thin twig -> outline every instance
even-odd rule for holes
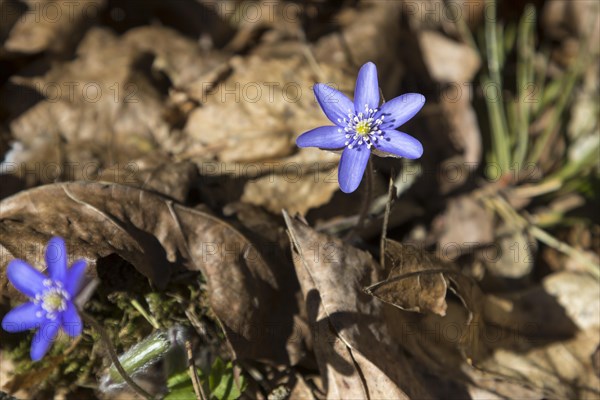
[[[530,223],[527,219],[522,216],[507,202],[502,197],[499,196],[489,199],[492,205],[504,219],[516,225],[521,229],[526,229],[538,240],[572,258],[580,262],[587,269],[585,270],[596,278],[600,278],[600,266],[588,257],[583,254],[575,248],[557,239],[539,227]]]
[[[392,170],[390,177],[386,204],[383,222],[381,239],[380,242],[380,263],[383,270],[385,270],[385,242],[387,235],[387,230],[391,208],[392,197],[394,185],[394,171]]]
[[[189,373],[193,386],[196,396],[197,400],[206,400],[207,398],[204,392],[195,368],[191,343],[188,339],[185,343],[186,350],[187,352]]]
[[[136,392],[147,400],[152,400],[155,398],[134,382],[132,378],[130,377],[121,364],[114,348],[107,333],[95,319],[81,310],[79,310],[84,321],[91,325],[99,334],[107,349],[110,358],[118,372],[126,383]]]

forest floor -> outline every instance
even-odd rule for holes
[[[17,257],[44,271],[44,252],[49,238],[60,235],[66,241],[70,262],[82,258],[88,261],[86,280],[93,284],[83,309],[100,323],[118,354],[128,351],[127,371],[149,395],[174,399],[218,398],[299,399],[456,399],[598,399],[600,395],[600,136],[599,132],[600,4],[596,1],[483,1],[226,1],[0,0],[0,308],[1,316],[27,299],[7,282],[6,265]],[[337,176],[340,152],[298,147],[295,141],[301,133],[329,124],[311,90],[316,82],[328,83],[352,98],[358,69],[368,61],[376,63],[381,93],[386,101],[405,93],[422,93],[427,100],[422,110],[401,129],[421,141],[425,154],[418,160],[373,157],[373,178],[349,195],[340,191]],[[21,399],[141,398],[110,369],[109,352],[98,331],[87,325],[75,340],[61,334],[43,360],[33,363],[28,356],[33,332],[0,333],[0,390]],[[186,367],[189,360],[198,367],[193,374]],[[198,376],[204,395],[192,382]],[[149,345],[166,346],[156,353]]]

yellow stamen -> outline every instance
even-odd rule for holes
[[[64,300],[63,296],[59,293],[55,292],[48,292],[43,298],[43,302],[45,306],[50,310],[48,311],[57,311],[64,307]]]
[[[367,136],[370,132],[370,125],[367,121],[363,120],[363,121],[358,122],[355,128],[355,132],[360,135],[365,136]]]

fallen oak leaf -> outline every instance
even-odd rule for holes
[[[444,265],[442,261],[437,259],[432,255],[411,245],[405,245],[392,240],[386,239],[385,246],[385,255],[392,265],[389,275],[385,280],[365,288],[365,292],[374,296],[387,303],[406,311],[421,312],[432,312],[437,315],[444,316],[448,307],[445,299],[449,283],[444,274],[449,272],[451,267]]]
[[[430,312],[442,316],[446,316],[447,304],[445,298],[449,284],[443,274],[448,272],[443,269],[434,269],[423,271],[408,272],[403,274],[399,273],[397,269],[394,269],[386,280],[377,283],[368,287],[364,288],[365,292],[391,305],[406,311],[417,312]]]
[[[387,279],[364,288],[365,292],[384,302],[403,310],[422,313],[430,312],[443,317],[446,313],[447,307],[446,297],[448,288],[459,298],[469,315],[465,324],[467,328],[459,340],[459,348],[466,359],[470,361],[474,357],[479,357],[481,351],[479,337],[482,328],[483,294],[475,282],[459,271],[457,267],[411,245],[406,245],[387,239],[385,248],[386,256],[392,263],[392,267]]]

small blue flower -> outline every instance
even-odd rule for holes
[[[395,129],[408,121],[423,107],[425,100],[424,95],[413,93],[404,94],[389,101],[379,107],[380,99],[376,65],[369,61],[360,69],[356,83],[354,103],[341,92],[323,84],[315,84],[314,89],[316,98],[327,118],[336,125],[319,127],[303,134],[297,138],[296,143],[299,147],[318,147],[324,149],[343,149],[338,172],[338,179],[341,190],[346,193],[351,193],[357,189],[363,177],[372,149],[377,152],[413,159],[421,157],[423,150],[422,144],[413,137]]]
[[[49,276],[44,275],[24,261],[19,259],[12,260],[7,266],[7,277],[15,288],[30,298],[30,301],[11,310],[2,320],[2,328],[9,332],[18,332],[33,329],[38,329],[33,339],[30,354],[33,361],[38,361],[45,355],[61,328],[71,337],[79,336],[82,331],[82,322],[73,301],[80,288],[86,267],[86,262],[82,260],[75,261],[71,267],[67,269],[67,255],[65,241],[59,237],[54,237],[48,242],[45,257],[49,272]]]

